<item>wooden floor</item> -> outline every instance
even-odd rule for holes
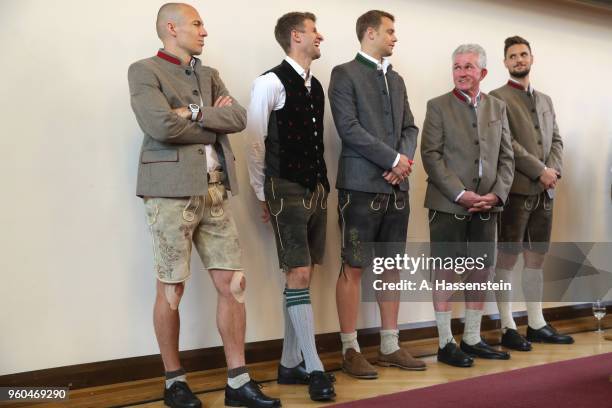
[[[428,365],[427,372],[412,372],[391,368],[378,367],[379,380],[357,380],[347,376],[340,371],[336,371],[336,402],[350,401],[494,373],[564,360],[612,352],[612,341],[607,340],[592,330],[594,318],[582,318],[569,321],[554,322],[560,332],[580,332],[573,335],[576,341],[574,345],[547,345],[535,344],[532,352],[513,352],[510,361],[481,360],[477,359],[474,366],[468,369],[456,368],[437,363],[434,354],[437,348],[437,338],[405,344],[413,354],[423,357]],[[77,408],[131,406],[142,408],[163,407],[162,392],[162,377],[146,380],[71,391],[69,401],[61,404],[37,404],[36,407],[66,407]],[[267,394],[281,398],[284,407],[312,407],[330,405],[313,403],[308,397],[306,386],[277,385],[275,381],[277,361],[249,365],[251,376],[259,381],[265,381],[263,390]],[[204,372],[190,373],[188,377],[191,389],[197,392],[205,407],[223,407],[225,378],[226,373],[225,369]],[[327,370],[338,370],[340,366],[339,352],[321,356]],[[499,332],[484,333],[487,340],[493,343],[499,342]],[[368,358],[375,358],[376,348],[364,350]],[[607,328],[612,325],[612,320],[609,315],[605,320]],[[607,334],[612,333],[608,328]]]

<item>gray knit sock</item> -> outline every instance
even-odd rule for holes
[[[308,288],[302,289],[291,289],[287,288],[285,291],[286,307],[297,338],[298,345],[303,355],[307,372],[318,371],[324,371],[323,365],[318,356],[316,348],[314,330],[313,313]]]
[[[481,326],[481,322],[483,311],[481,310],[469,309],[465,309],[465,324],[464,331],[462,339],[465,343],[469,345],[473,345],[478,344],[481,340],[480,332]]]
[[[539,329],[545,326],[546,322],[543,315],[541,302],[543,290],[543,273],[542,269],[524,268],[522,276],[522,285],[527,309],[528,319],[528,325],[533,329]]]
[[[451,320],[452,314],[451,310],[446,312],[435,312],[437,326],[439,339],[439,346],[442,350],[449,342],[456,343],[453,337],[451,329]]]
[[[246,366],[242,366],[232,369],[228,370],[228,376],[227,383],[232,389],[237,389],[241,387],[250,381],[250,377],[247,370]]]
[[[380,350],[382,354],[387,355],[391,354],[400,349],[399,344],[399,329],[389,329],[387,330],[381,330],[380,333],[381,339]]]
[[[348,333],[340,333],[341,340],[342,344],[342,354],[344,355],[348,349],[353,348],[355,351],[360,352],[360,348],[357,339],[357,333],[355,330],[354,332]]]
[[[495,292],[499,312],[502,331],[505,333],[507,329],[517,329],[516,323],[514,321],[512,313],[512,305],[511,301],[512,297],[512,292],[499,290]],[[495,282],[499,282],[502,280],[508,283],[512,283],[512,270],[509,270],[501,268],[495,268]]]
[[[295,332],[285,304],[283,304],[284,326],[284,338],[281,359],[280,363],[285,367],[290,368],[298,366],[303,359],[300,351]]]
[[[179,368],[181,369],[169,372],[165,372],[165,376],[166,378],[165,382],[165,386],[167,389],[171,387],[174,383],[175,382],[179,381],[186,382],[186,372],[184,368]]]

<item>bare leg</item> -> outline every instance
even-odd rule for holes
[[[174,371],[180,369],[181,365],[179,357],[178,343],[179,339],[180,319],[178,310],[171,310],[164,290],[167,285],[157,280],[157,291],[154,309],[154,327],[157,339],[165,370],[166,371]],[[175,284],[175,292],[180,299],[184,290],[184,283]]]
[[[234,271],[228,270],[218,270],[212,269],[209,272],[218,294],[217,305],[217,326],[222,339],[228,369],[240,367],[245,365],[244,344],[245,340],[246,320],[246,312],[244,303],[239,303],[232,294],[230,289],[230,285]],[[243,277],[243,284],[246,282]]]
[[[340,325],[340,329],[342,333],[351,333],[355,331],[359,308],[360,292],[362,269],[349,266],[348,264],[344,264],[344,271],[340,275],[337,281],[336,290],[336,301],[337,309]]]
[[[455,291],[441,290],[435,289],[435,281],[439,281],[454,282],[456,273],[452,270],[443,270],[434,270],[434,283],[433,298],[434,310],[437,312],[446,312],[451,311],[452,307],[449,301]]]

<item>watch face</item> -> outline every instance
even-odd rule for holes
[[[195,104],[189,104],[189,107],[191,111],[198,111],[199,113],[199,105]]]

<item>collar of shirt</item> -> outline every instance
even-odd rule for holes
[[[382,59],[382,63],[371,56],[360,50],[360,51],[357,52],[363,57],[377,65],[376,66],[377,70],[382,70],[385,75],[386,75],[389,65],[390,67],[390,62],[388,58],[384,57]]]
[[[514,78],[509,78],[508,82],[507,84],[512,87],[528,92],[531,95],[533,95],[534,90],[531,84],[528,85],[527,89],[525,89],[523,85],[519,82],[513,79]]]
[[[453,92],[455,96],[467,103],[471,105],[475,108],[477,108],[481,98],[481,92],[479,89],[478,93],[472,102],[472,98],[466,93],[456,88],[455,88]]]
[[[312,72],[310,69],[307,74],[306,72],[302,66],[290,57],[286,55],[285,59],[300,76],[304,79],[304,83],[307,88],[310,89],[311,84]]]
[[[158,50],[157,57],[158,57],[173,64],[178,66],[183,65],[181,61],[178,57],[162,48]],[[189,64],[190,65],[193,70],[199,61],[199,59],[197,58],[192,56],[192,57]]]

